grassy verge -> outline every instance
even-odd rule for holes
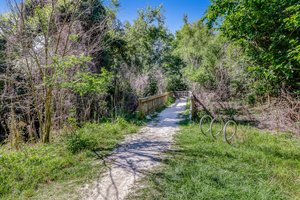
[[[4,147],[0,148],[0,199],[24,199],[33,198],[40,193],[42,193],[45,189],[50,188],[54,185],[63,184],[63,190],[67,190],[66,185],[75,185],[81,184],[98,174],[102,167],[101,162],[96,162],[99,156],[104,156],[112,150],[116,145],[123,138],[125,134],[136,132],[138,128],[137,126],[124,120],[119,120],[115,123],[87,124],[82,128],[76,131],[76,133],[61,137],[51,144],[24,145],[21,151],[17,151],[9,150]],[[99,153],[96,156],[95,152]]]
[[[170,152],[168,157],[165,161],[164,167],[146,178],[147,183],[149,187],[140,190],[133,198],[140,199],[178,199],[182,200],[187,199],[260,199],[300,199],[300,140],[295,138],[288,134],[274,134],[253,128],[243,126],[239,127],[238,138],[236,142],[231,146],[220,140],[215,141],[201,134],[197,124],[187,125],[181,126],[181,133],[176,136],[177,150]]]

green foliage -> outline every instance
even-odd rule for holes
[[[125,24],[125,40],[127,44],[127,53],[129,58],[140,71],[149,71],[156,66],[161,66],[164,59],[165,53],[169,49],[168,43],[170,39],[171,35],[168,33],[164,23],[164,18],[161,12],[162,6],[154,8],[149,7],[140,10],[138,18],[134,21],[132,25],[128,23]]]
[[[247,97],[247,102],[248,104],[253,106],[256,102],[256,98],[254,94],[249,94]]]
[[[77,56],[73,55],[61,57],[60,55],[53,56],[53,63],[48,67],[55,70],[55,73],[50,76],[44,77],[44,80],[47,85],[69,88],[75,92],[80,94],[82,96],[89,93],[98,94],[102,94],[106,92],[111,81],[112,74],[103,68],[100,74],[92,73],[87,70],[87,63],[91,62],[92,58],[89,56],[83,55]],[[67,71],[77,69],[74,77],[69,78]]]
[[[87,124],[82,128],[77,130],[75,134],[69,137],[62,137],[52,144],[48,144],[24,145],[20,151],[7,150],[4,146],[0,150],[0,199],[26,199],[35,195],[38,190],[54,183],[75,181],[80,183],[88,178],[92,178],[98,172],[102,165],[95,165],[95,159],[96,155],[86,150],[98,150],[98,155],[107,155],[125,135],[137,131],[137,126],[127,122],[122,119],[118,119],[115,123]],[[71,153],[76,151],[76,154]]]
[[[166,59],[168,60],[166,61],[168,62],[164,63],[163,68],[165,72],[167,79],[167,91],[182,91],[187,90],[187,85],[186,80],[183,75],[184,68],[185,66],[183,62],[180,58],[175,52],[176,47],[174,46],[175,42],[176,41],[172,41],[172,52],[169,53]]]
[[[174,102],[175,104],[176,98],[172,96],[168,96],[167,99],[166,106],[169,106],[173,104]]]
[[[284,87],[299,90],[299,70],[300,66],[299,57],[300,53],[299,48],[299,25],[300,21],[299,14],[300,8],[298,0],[291,0],[287,1],[283,0],[251,0],[247,1],[221,0],[215,0],[208,9],[206,17],[207,23],[211,26],[216,22],[223,21],[217,26],[226,37],[233,41],[243,45],[247,53],[258,66],[251,69],[255,72],[256,79],[265,79],[271,87],[266,92],[277,94],[280,87]]]
[[[209,40],[211,40],[212,34],[207,27],[206,27],[199,21],[193,24],[185,24],[181,30],[176,32],[176,42],[175,40],[176,47],[174,53],[182,59],[187,67],[184,70],[184,75],[189,81],[196,82],[202,85],[209,82],[211,83],[213,82],[213,78],[210,74],[208,69],[201,65],[204,58],[204,54],[207,49],[205,48],[207,45]]]
[[[182,91],[187,90],[187,84],[186,84],[183,76],[180,71],[179,73],[174,74],[170,74],[167,78],[167,91]]]
[[[79,74],[87,68],[87,63],[91,61],[91,57],[87,56],[83,55],[77,56],[73,55],[65,56],[54,55],[52,58],[52,64],[47,66],[47,69],[51,70],[54,72],[50,74],[45,74],[43,78],[44,83],[49,87],[57,87],[64,86],[68,81],[72,80],[72,77],[69,77],[68,72],[72,71],[72,70],[76,70],[77,72]],[[80,71],[75,69],[78,69],[78,66],[80,66]]]
[[[246,68],[248,65],[248,60],[243,51],[239,46],[232,44],[220,34],[215,34],[205,25],[200,21],[190,24],[185,24],[181,30],[176,33],[175,49],[174,51],[184,62],[186,66],[184,69],[184,77],[191,83],[196,83],[205,89],[215,91],[217,90],[226,91],[226,93],[235,95],[235,96],[243,94],[248,89],[248,85],[250,81],[246,72]]]
[[[75,153],[79,152],[83,150],[94,150],[97,144],[96,139],[94,136],[94,134],[92,134],[89,132],[88,132],[89,134],[77,133],[77,132],[73,135],[71,135],[67,142],[68,149],[73,153]]]
[[[299,36],[300,18],[300,4],[299,4],[288,7],[285,11],[285,12],[288,16],[283,20],[285,24],[286,29],[287,29],[292,32],[297,32]],[[299,63],[300,63],[300,43],[299,38],[294,38],[289,41],[289,42],[291,46],[291,49],[288,50],[288,57],[294,60]]]
[[[174,53],[178,56],[186,63],[190,63],[195,66],[199,65],[202,59],[202,55],[204,51],[205,50],[201,47],[206,46],[206,45],[212,35],[212,32],[204,25],[203,25],[201,21],[198,21],[192,24],[184,24],[184,25],[181,30],[177,31],[176,33],[175,48]]]
[[[300,156],[300,143],[299,139],[291,138],[290,134],[273,135],[272,133],[261,131],[257,129],[243,126],[239,126],[238,134],[239,138],[237,143],[232,146],[225,143],[220,139],[215,141],[201,134],[197,124],[182,127],[181,132],[176,138],[176,142],[178,146],[177,150],[171,151],[165,162],[165,168],[159,170],[155,173],[148,176],[148,183],[150,187],[142,189],[137,197],[131,199],[279,199],[298,199],[300,195],[299,189],[300,187],[299,178],[300,164],[299,160]]]
[[[154,76],[150,74],[149,81],[148,80],[148,85],[145,89],[144,94],[143,92],[143,96],[151,96],[157,94],[158,88],[158,81]]]
[[[76,75],[76,80],[64,84],[64,87],[67,87],[80,94],[81,96],[85,94],[91,93],[98,94],[102,94],[106,92],[111,80],[112,74],[107,71],[104,68],[101,73],[102,74],[95,74],[82,72],[78,72]]]
[[[73,153],[77,153],[84,150],[89,150],[93,151],[100,150],[108,150],[105,148],[109,147],[111,148],[116,145],[118,141],[123,138],[124,134],[136,131],[136,127],[127,123],[124,119],[118,118],[115,124],[109,123],[96,124],[90,123],[86,124],[84,127],[78,130],[73,134],[69,136],[66,142],[68,149]]]
[[[157,91],[166,89],[161,87],[166,78],[167,88],[170,91],[179,88],[186,88],[186,86],[181,78],[182,78],[182,74],[181,70],[182,66],[181,60],[177,56],[173,54],[173,45],[174,37],[168,30],[165,25],[165,20],[162,11],[162,6],[157,7],[148,7],[139,11],[139,16],[132,24],[128,23],[125,24],[124,34],[124,40],[126,43],[126,53],[127,63],[130,63],[134,69],[135,73],[139,74],[143,73],[149,75],[149,84],[143,93],[137,95],[144,96],[157,94]],[[157,76],[157,72],[161,72],[164,77]]]

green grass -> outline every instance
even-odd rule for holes
[[[107,155],[126,134],[132,133],[137,131],[138,127],[123,120],[119,120],[115,123],[87,124],[82,128],[78,130],[71,136],[63,136],[51,144],[24,145],[20,151],[9,150],[5,147],[1,147],[0,152],[0,199],[24,199],[33,198],[44,191],[50,192],[52,191],[46,191],[54,185],[59,185],[60,190],[66,190],[68,186],[79,185],[93,178],[97,177],[102,165],[99,161],[99,157]],[[89,141],[93,140],[92,146],[84,146],[77,151],[71,151],[70,147],[74,142],[78,145],[74,139],[75,135],[80,135],[81,139],[80,142],[87,140]],[[93,151],[98,152],[97,156]]]
[[[172,96],[168,96],[167,99],[166,106],[169,106],[173,104],[173,102],[174,104],[176,100],[177,99]]]
[[[190,125],[181,125],[181,131],[176,137],[176,143],[175,150],[170,152],[161,169],[157,170],[154,174],[147,176],[145,182],[150,186],[140,190],[132,199],[178,199],[183,200],[200,199],[263,199],[267,200],[272,199],[300,199],[300,140],[292,137],[290,134],[274,134],[253,128],[243,126],[239,127],[237,140],[231,146],[224,142],[220,139],[216,141],[201,134],[197,124]]]

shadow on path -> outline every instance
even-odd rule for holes
[[[83,199],[98,199],[115,200],[124,199],[132,190],[137,181],[146,174],[151,173],[151,171],[155,166],[159,165],[166,151],[168,151],[172,144],[172,137],[178,129],[178,123],[182,120],[179,114],[184,111],[186,103],[186,99],[179,99],[171,106],[167,108],[158,115],[158,118],[152,121],[137,134],[128,136],[113,152],[109,157],[105,158],[99,157],[103,162],[107,168],[107,170],[104,174],[100,175],[96,182],[86,187],[86,197]]]

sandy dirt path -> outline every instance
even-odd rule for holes
[[[159,114],[157,118],[151,122],[145,127],[140,130],[138,134],[130,135],[121,143],[119,147],[114,150],[111,156],[107,157],[104,161],[107,165],[107,171],[99,177],[99,179],[93,183],[85,186],[83,199],[92,200],[123,200],[133,189],[138,180],[139,180],[148,172],[156,166],[159,165],[164,154],[171,147],[173,136],[178,129],[178,123],[181,119],[179,114],[184,111],[186,103],[186,99],[179,99],[172,106],[167,108]]]

